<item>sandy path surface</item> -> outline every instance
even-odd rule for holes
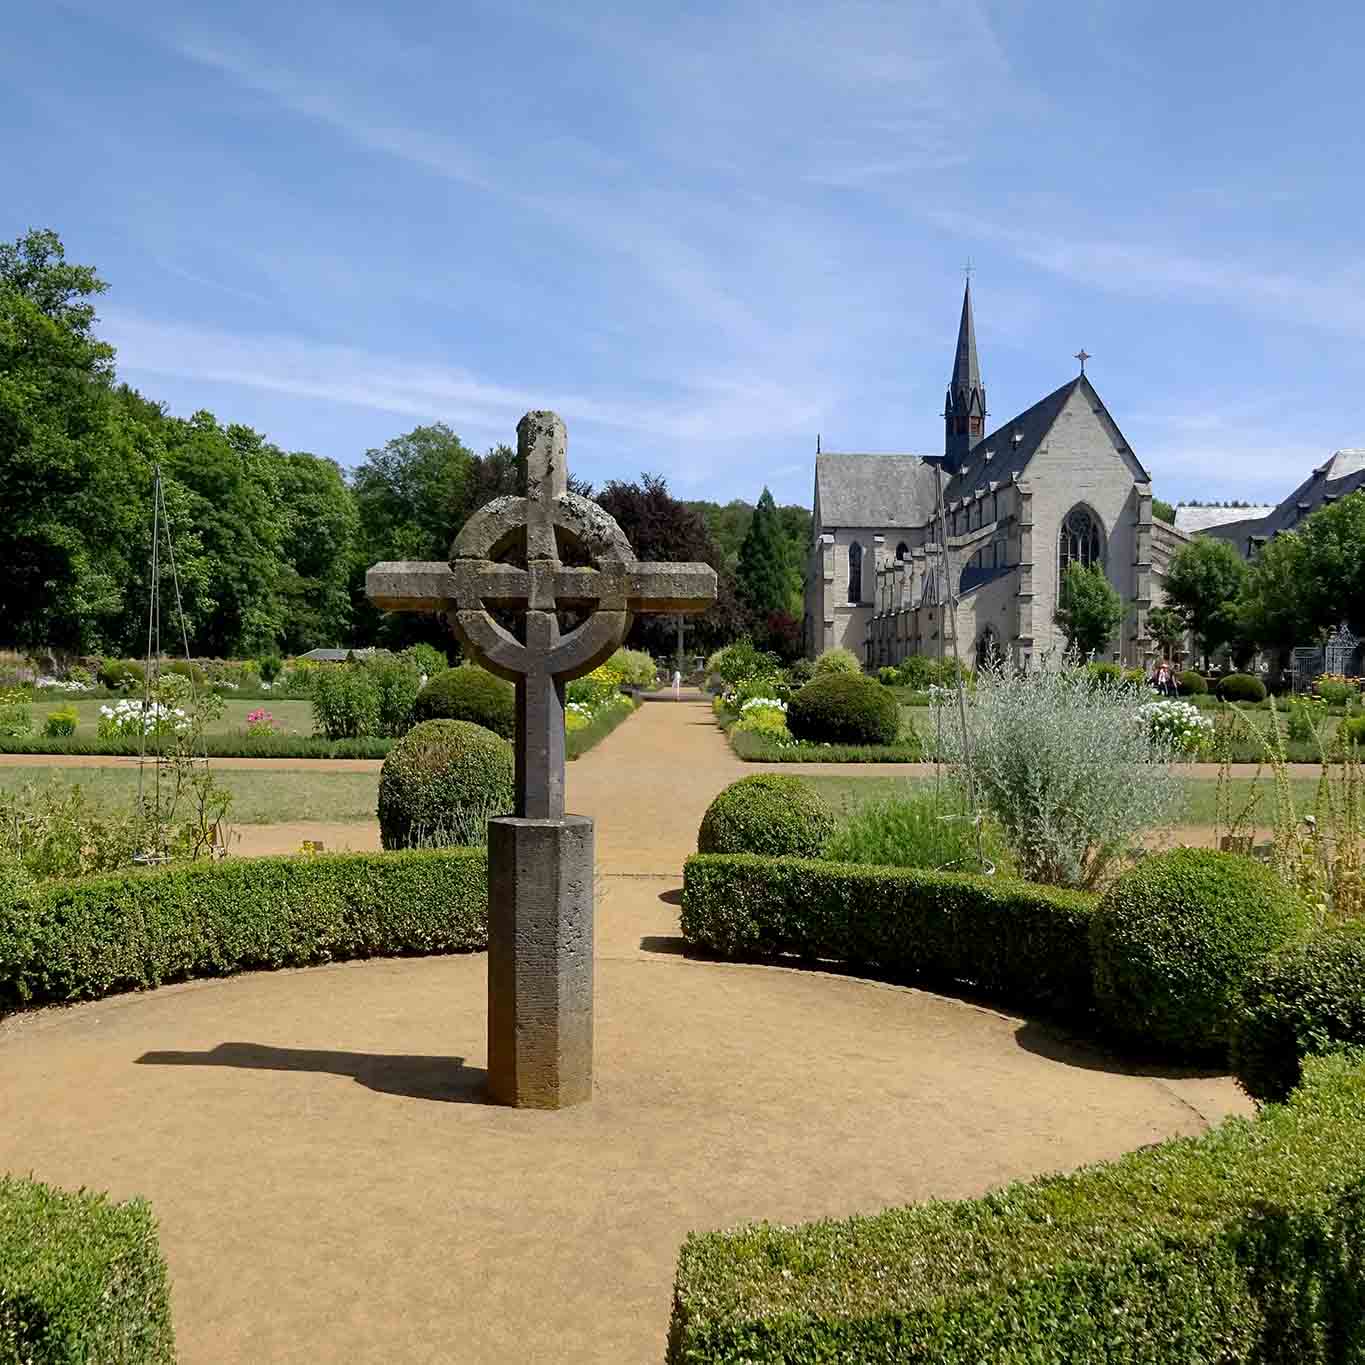
[[[0,1021],[0,1168],[152,1200],[171,1270],[180,1358],[187,1362],[630,1362],[662,1359],[676,1251],[685,1233],[756,1218],[789,1221],[868,1210],[927,1197],[972,1195],[1014,1177],[1075,1167],[1248,1109],[1226,1077],[1140,1074],[1048,1026],[953,999],[835,974],[687,960],[677,936],[678,873],[710,796],[742,771],[702,704],[651,705],[569,769],[570,806],[596,818],[602,894],[596,924],[596,1093],[592,1104],[555,1114],[514,1111],[483,1104],[486,975],[484,955],[355,963],[194,983]]]

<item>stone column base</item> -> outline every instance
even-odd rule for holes
[[[489,821],[488,1071],[490,1097],[494,1102],[519,1107],[557,1109],[585,1102],[591,1098],[593,1051],[593,824],[587,817],[570,815],[554,819],[496,818]]]

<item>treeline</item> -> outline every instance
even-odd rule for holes
[[[107,288],[92,267],[70,264],[55,232],[33,231],[0,249],[0,528],[6,563],[0,578],[0,642],[34,651],[141,654],[146,642],[154,469],[160,468],[176,563],[162,565],[162,597],[178,587],[193,655],[231,657],[335,645],[450,643],[447,625],[437,617],[377,612],[363,595],[365,569],[383,559],[442,559],[468,515],[491,498],[515,491],[515,451],[504,444],[478,455],[442,422],[417,428],[370,451],[350,475],[323,454],[284,451],[247,425],[223,422],[205,409],[184,420],[116,378],[114,349],[96,335],[94,299]],[[704,652],[747,632],[787,654],[798,648],[809,512],[776,507],[766,489],[758,504],[684,503],[672,497],[663,478],[646,474],[635,482],[612,480],[600,490],[574,483],[616,517],[642,559],[702,559],[717,569],[721,589],[716,606],[688,626],[688,648]],[[673,650],[673,623],[640,619],[630,642],[661,654]]]

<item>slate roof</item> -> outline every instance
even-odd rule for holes
[[[989,482],[1008,483],[1016,473],[1021,475],[1073,392],[1082,382],[1089,383],[1082,375],[1065,384],[981,440],[972,450],[945,490],[945,498],[948,503],[971,494]]]
[[[1270,505],[1258,505],[1246,507],[1207,507],[1177,506],[1174,524],[1176,529],[1187,535],[1192,535],[1224,524],[1262,518],[1276,509]]]
[[[934,466],[919,456],[902,454],[825,453],[816,458],[816,493],[822,530],[829,531],[839,527],[913,527],[925,525],[933,514],[936,503],[936,476]]]
[[[352,650],[344,648],[330,648],[318,647],[298,656],[302,660],[321,662],[344,662],[352,653],[358,658],[374,653],[373,648],[365,648]]]
[[[1358,490],[1365,490],[1365,447],[1338,450],[1265,516],[1248,518],[1208,528],[1205,533],[1231,542],[1244,557],[1248,552],[1248,540],[1254,537],[1268,539],[1281,532],[1292,529],[1300,522],[1327,502],[1336,500]]]

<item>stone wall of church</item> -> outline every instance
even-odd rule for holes
[[[1141,595],[1139,566],[1141,498],[1131,468],[1114,446],[1110,427],[1077,390],[1069,400],[1047,438],[1030,463],[1027,476],[1032,493],[1034,558],[1033,581],[1034,598],[1033,633],[1035,653],[1065,649],[1065,638],[1053,620],[1060,580],[1059,537],[1064,518],[1079,504],[1101,522],[1107,576],[1127,604]],[[1128,663],[1139,663],[1131,638],[1132,622],[1125,624],[1121,651]],[[1148,498],[1147,538],[1150,543],[1150,494]],[[1117,636],[1112,649],[1121,649]],[[1149,544],[1144,559],[1150,564]]]

